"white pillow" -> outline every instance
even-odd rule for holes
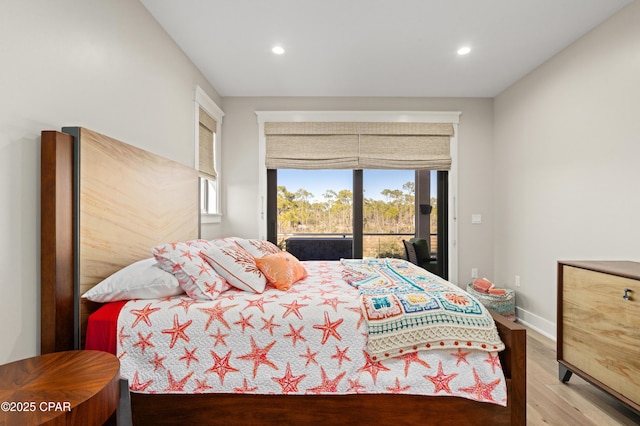
[[[277,246],[270,242],[265,240],[253,239],[237,239],[235,242],[238,244],[253,256],[259,258],[273,254],[278,254],[281,250]]]
[[[213,246],[210,242],[205,240],[190,240],[192,241],[167,243],[153,247],[151,250],[161,269],[174,275],[178,280],[179,284],[190,297],[195,299],[214,300],[223,292],[230,288],[229,284],[199,255],[200,250]]]
[[[173,275],[161,269],[154,258],[148,258],[129,265],[113,274],[82,295],[82,297],[95,302],[104,303],[122,300],[164,298],[184,293],[178,281]]]
[[[202,249],[200,253],[203,259],[207,261],[219,275],[223,277],[229,284],[239,289],[256,293],[262,293],[266,285],[266,278],[259,269],[255,261],[254,257],[235,242],[222,246],[212,245],[208,248]]]

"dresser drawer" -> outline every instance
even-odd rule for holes
[[[630,278],[568,265],[561,265],[560,276],[562,287],[558,303],[562,303],[561,309],[562,333],[558,336],[559,348],[559,358],[596,380],[633,402],[640,403],[640,280]],[[626,288],[628,291],[629,300],[624,298]]]

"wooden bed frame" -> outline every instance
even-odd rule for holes
[[[107,276],[130,263],[150,256],[149,248],[163,242],[196,238],[199,233],[198,177],[193,169],[83,128],[63,128],[63,132],[43,131],[41,141],[41,353],[45,353],[82,348],[87,317],[97,306],[82,302],[79,296]],[[411,395],[315,395],[159,394],[130,394],[133,424],[208,424],[212,423],[245,425],[316,424],[377,424],[382,420],[388,424],[489,425],[526,425],[526,333],[523,327],[496,314],[495,318],[499,333],[506,346],[500,357],[507,381],[508,403],[506,407],[447,396],[430,397]]]

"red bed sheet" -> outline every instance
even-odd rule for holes
[[[108,352],[116,355],[117,343],[117,329],[118,317],[121,310],[127,302],[127,300],[114,302],[106,303],[88,317],[88,321],[85,345],[85,350],[98,350]]]

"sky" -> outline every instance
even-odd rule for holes
[[[344,189],[352,190],[352,170],[306,170],[278,169],[278,186],[285,186],[290,193],[302,188],[313,194],[315,200],[324,201],[323,194],[330,189],[337,191]],[[415,172],[411,170],[364,170],[364,197],[383,200],[381,193],[384,189],[395,189],[402,190],[402,184],[415,181]]]

